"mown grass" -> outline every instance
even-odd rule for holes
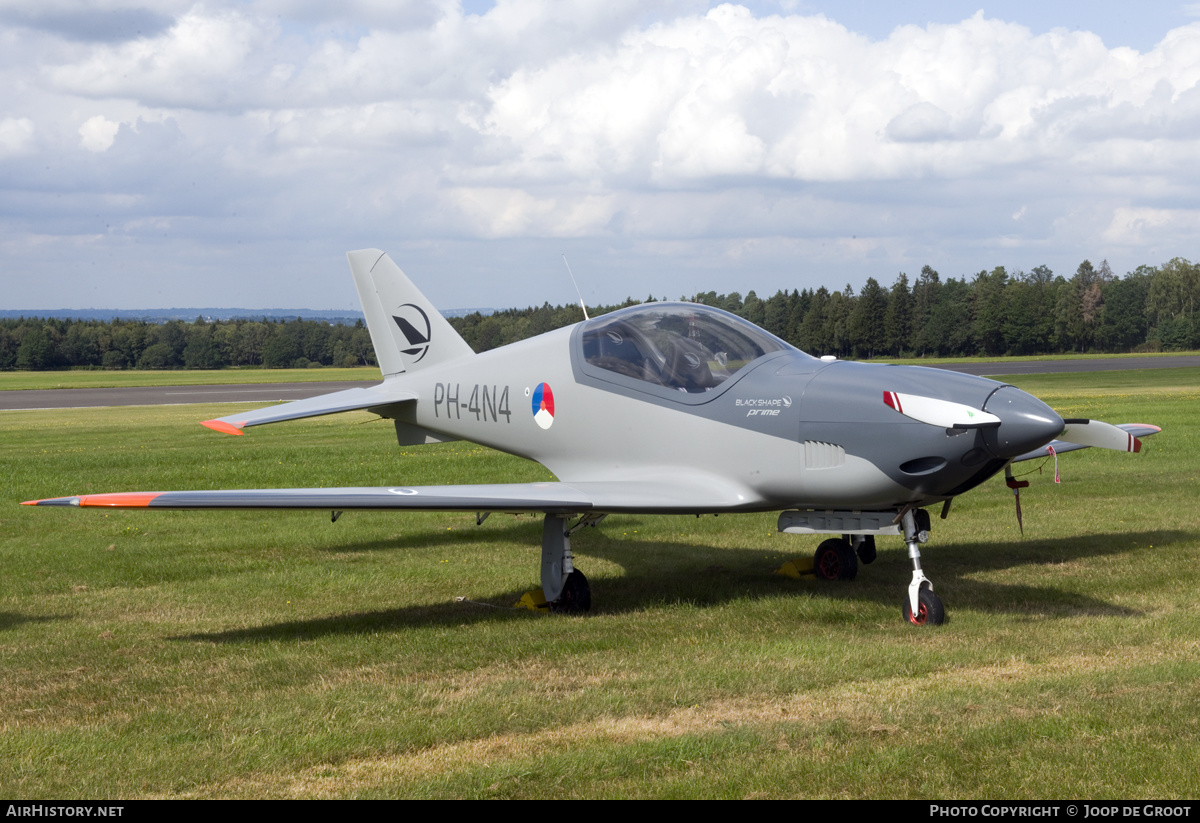
[[[613,517],[573,539],[578,564],[592,580],[594,611],[586,617],[549,617],[505,609],[538,583],[539,518],[495,515],[478,528],[472,515],[347,513],[335,525],[322,513],[99,512],[18,507],[17,500],[84,492],[176,488],[531,481],[549,476],[537,465],[466,444],[397,448],[388,424],[357,414],[263,427],[242,438],[222,437],[195,424],[228,410],[227,406],[0,413],[0,465],[7,499],[0,514],[0,794],[11,797],[968,797],[1047,798],[1196,797],[1200,756],[1200,517],[1196,514],[1200,445],[1194,416],[1200,369],[1013,378],[1066,414],[1164,426],[1140,456],[1087,451],[1063,456],[1061,487],[1048,467],[1023,494],[1026,536],[1017,534],[1011,495],[997,479],[959,499],[924,551],[924,566],[950,610],[950,623],[938,630],[911,630],[899,618],[910,567],[899,539],[880,540],[880,558],[846,585],[796,581],[771,574],[785,558],[810,554],[817,541],[776,534],[773,516]]]
[[[138,386],[185,386],[223,384],[248,384],[380,380],[379,368],[366,366],[353,368],[263,369],[183,370],[101,370],[85,369],[33,372],[20,371],[0,372],[0,390],[32,390],[129,387]]]

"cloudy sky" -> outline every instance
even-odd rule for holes
[[[1082,259],[1108,260],[1116,273],[1200,251],[1200,3],[1008,2],[991,7],[959,2],[782,1],[728,5],[690,0],[208,0],[0,0],[0,308],[142,308],[181,306],[357,308],[343,252],[370,246],[384,249],[443,308],[574,302],[565,254],[589,304],[712,290],[742,292],[883,282],[930,264],[948,278],[1002,265],[1014,272],[1045,264],[1068,277]]]

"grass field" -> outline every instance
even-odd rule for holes
[[[102,388],[142,386],[184,386],[222,384],[254,384],[275,383],[380,380],[380,371],[375,366],[352,368],[264,369],[182,370],[75,370],[28,372],[20,371],[0,372],[0,390],[28,390]]]
[[[0,795],[8,797],[733,797],[1176,798],[1200,796],[1200,514],[1200,430],[1195,419],[1200,369],[1014,378],[1065,415],[1163,425],[1140,456],[1086,451],[1061,458],[1062,486],[1047,467],[1024,493],[1025,537],[1017,533],[1011,494],[998,479],[957,500],[948,521],[937,521],[922,560],[951,616],[941,629],[913,630],[899,616],[910,567],[899,538],[880,540],[880,558],[847,584],[797,581],[771,574],[787,558],[812,554],[817,540],[776,534],[773,516],[613,517],[572,540],[578,564],[592,580],[593,612],[585,617],[544,616],[506,608],[538,583],[540,519],[496,515],[477,528],[472,515],[348,513],[335,524],[323,513],[84,511],[19,507],[18,500],[87,492],[189,488],[529,481],[549,476],[534,464],[462,443],[399,449],[388,424],[357,413],[266,427],[239,438],[217,436],[196,422],[230,412],[228,405],[0,413],[0,463],[6,494],[0,509]]]

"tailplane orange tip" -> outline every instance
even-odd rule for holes
[[[202,425],[216,431],[227,434],[234,435],[242,435],[245,433],[237,425],[215,419],[213,420],[203,421]]]

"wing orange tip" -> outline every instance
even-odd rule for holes
[[[88,507],[140,508],[149,507],[152,501],[163,492],[130,492],[128,493],[110,493],[46,499],[21,502],[21,505],[28,505]]]
[[[239,436],[244,434],[240,426],[217,419],[202,421],[201,425],[222,433]]]
[[[83,495],[78,498],[80,507],[109,507],[130,508],[149,507],[152,500],[159,496],[162,492],[131,492],[127,493],[113,493],[90,495]]]

